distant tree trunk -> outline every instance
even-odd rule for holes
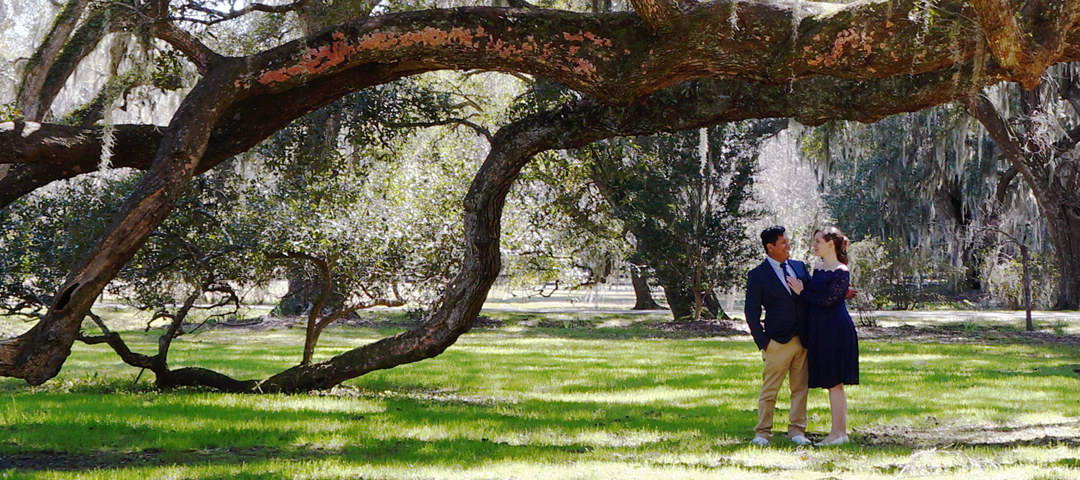
[[[675,321],[685,321],[697,318],[695,310],[696,299],[692,288],[686,285],[662,283],[668,303]],[[701,313],[701,318],[709,319],[722,318],[728,318],[722,309],[714,292],[710,291],[701,294],[703,307]]]
[[[641,267],[630,265],[631,279],[635,294],[636,302],[632,310],[653,310],[663,308],[656,303],[651,293],[647,278],[640,273]]]
[[[711,313],[714,318],[730,320],[730,316],[727,315],[714,292],[710,291],[705,297],[705,308]]]
[[[319,279],[312,278],[308,275],[295,274],[288,281],[288,290],[273,310],[274,314],[280,316],[296,316],[307,315],[316,303],[324,287]],[[345,307],[346,300],[340,293],[334,292],[327,298],[323,310],[336,311]]]
[[[1077,309],[1080,305],[1080,162],[1066,155],[1079,143],[1080,131],[1068,132],[1064,138],[1049,146],[1034,133],[1022,135],[1004,118],[986,96],[981,94],[966,100],[968,109],[984,126],[991,137],[1030,187],[1049,229],[1056,254],[1058,269],[1060,273],[1057,296],[1053,309]],[[1035,91],[1021,91],[1021,121],[1032,122],[1040,115],[1041,92]],[[1037,128],[1029,124],[1027,132],[1037,132]],[[1080,107],[1080,99],[1072,102],[1075,109]]]
[[[1020,247],[1022,259],[1023,279],[1023,300],[1025,311],[1025,327],[1027,331],[1034,331],[1034,328],[1031,313],[1032,308],[1031,301],[1031,288],[1030,265],[1030,256],[1028,246],[1021,244]]]
[[[662,284],[664,290],[665,296],[673,317],[674,321],[685,321],[694,318],[694,296],[692,290],[681,285]]]

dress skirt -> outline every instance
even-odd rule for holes
[[[807,347],[809,378],[809,388],[830,388],[839,384],[854,385],[859,383],[859,365],[858,340],[855,327],[846,307],[844,299],[849,282],[849,272],[841,270],[815,272],[802,296],[808,303],[807,330]]]

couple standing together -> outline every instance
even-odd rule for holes
[[[845,299],[849,298],[850,274],[847,267],[847,238],[835,227],[820,228],[814,235],[814,253],[822,258],[811,276],[804,263],[789,259],[790,244],[781,225],[763,230],[760,237],[768,258],[749,272],[745,300],[745,314],[754,340],[761,352],[764,361],[761,390],[758,401],[758,420],[752,444],[765,446],[771,441],[775,403],[784,378],[788,376],[791,394],[788,433],[792,442],[803,446],[811,443],[805,435],[807,426],[807,396],[809,388],[826,388],[829,393],[832,424],[830,433],[816,445],[829,446],[847,443],[847,405],[843,385],[858,384],[858,347],[855,327],[846,308]]]

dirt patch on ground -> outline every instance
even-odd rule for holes
[[[904,325],[895,327],[857,327],[859,339],[882,341],[892,341],[918,343],[961,344],[1026,344],[1080,346],[1080,337],[1073,335],[1057,335],[1047,332],[1031,332],[990,328],[982,328],[967,330],[960,326],[949,325],[928,327]]]
[[[939,448],[963,446],[976,446],[1007,447],[1039,445],[1063,445],[1080,446],[1080,420],[1071,422],[1044,424],[1022,424],[991,426],[983,425],[948,425],[926,428],[919,428],[896,426],[883,426],[867,429],[860,429],[854,437],[860,445],[883,446],[900,446],[914,448]]]
[[[677,332],[691,334],[695,336],[705,337],[724,336],[746,335],[750,333],[746,321],[726,319],[708,319],[703,320],[676,322],[666,322],[654,324],[655,328],[661,331],[668,332]]]

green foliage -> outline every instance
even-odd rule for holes
[[[832,123],[815,129],[803,143],[803,151],[825,164],[829,172],[826,199],[834,216],[853,240],[869,236],[903,238],[909,248],[941,240],[940,230],[962,228],[983,217],[987,201],[993,196],[995,184],[986,180],[995,178],[1003,162],[991,141],[958,106],[943,106],[916,113],[892,116],[870,125]]]
[[[462,229],[460,200],[470,176],[464,158],[455,157],[454,143],[448,135],[440,141],[418,135],[401,126],[442,123],[457,112],[448,95],[419,80],[411,79],[356,93],[304,117],[276,134],[259,148],[258,155],[250,158],[244,168],[252,169],[250,191],[244,198],[244,207],[253,223],[252,230],[260,233],[261,250],[271,257],[290,252],[314,256],[330,264],[334,294],[342,300],[395,299],[420,302],[429,300],[455,271]],[[313,283],[321,281],[311,262],[288,262],[287,278],[310,278]],[[438,144],[452,151],[429,147]]]
[[[0,104],[0,122],[5,122],[18,120],[22,118],[22,114],[13,102],[5,104]]]
[[[935,263],[933,257],[915,255],[897,238],[880,239],[868,237],[862,240],[853,242],[849,248],[853,286],[860,290],[860,297],[855,301],[876,309],[895,309],[906,310],[924,307],[946,301],[950,293],[955,291],[955,285],[963,280],[966,271],[947,263]]]
[[[603,146],[585,150],[585,157],[591,164],[591,176],[614,207],[614,214],[634,237],[635,247],[630,262],[651,267],[671,300],[677,296],[705,295],[714,290],[726,291],[741,284],[746,259],[752,255],[753,245],[746,233],[748,223],[759,214],[748,207],[759,144],[774,125],[763,122],[743,122],[708,128],[703,144],[698,130],[637,139],[640,149],[627,148],[626,143],[611,142]],[[674,315],[681,317],[688,314],[683,307],[672,305]],[[707,149],[703,159],[700,148]]]
[[[1000,250],[986,230],[1009,229],[1014,219],[1028,218],[1033,206],[1024,186],[1011,189],[1001,205],[997,204],[996,191],[1001,175],[1008,165],[984,130],[958,106],[943,106],[912,114],[892,116],[869,126],[838,122],[814,129],[802,140],[803,153],[827,169],[825,198],[832,216],[854,241],[866,239],[885,248],[875,261],[883,262],[863,269],[882,272],[880,278],[868,277],[877,307],[910,308],[929,302],[938,302],[977,290],[990,294],[999,304],[1007,299],[995,297],[1002,289],[987,286],[986,268],[981,266],[987,249]]]
[[[590,168],[587,163],[557,152],[545,152],[526,165],[508,197],[507,210],[517,214],[504,216],[503,228],[505,232],[503,243],[507,256],[505,271],[513,287],[531,287],[557,282],[561,288],[571,289],[604,281],[615,272],[615,267],[627,255],[629,247],[623,233],[623,225],[613,216],[612,207],[589,178]]]
[[[168,49],[156,56],[154,60],[154,65],[150,75],[151,84],[164,91],[170,91],[179,89],[183,87],[183,69],[182,54],[176,50]]]
[[[68,274],[68,269],[92,247],[104,230],[104,223],[100,219],[110,217],[130,191],[137,177],[114,171],[112,176],[84,177],[62,182],[22,198],[0,211],[0,224],[5,227],[0,237],[0,306],[9,313],[41,313],[52,301],[52,296]]]
[[[1020,310],[1024,308],[1023,285],[1023,266],[1019,255],[1011,256],[1005,248],[986,249],[981,267],[985,287],[988,293],[1008,309]],[[1032,299],[1032,307],[1036,309],[1045,309],[1054,304],[1056,283],[1052,280],[1058,276],[1056,256],[1050,251],[1031,256],[1029,268],[1031,277]]]

